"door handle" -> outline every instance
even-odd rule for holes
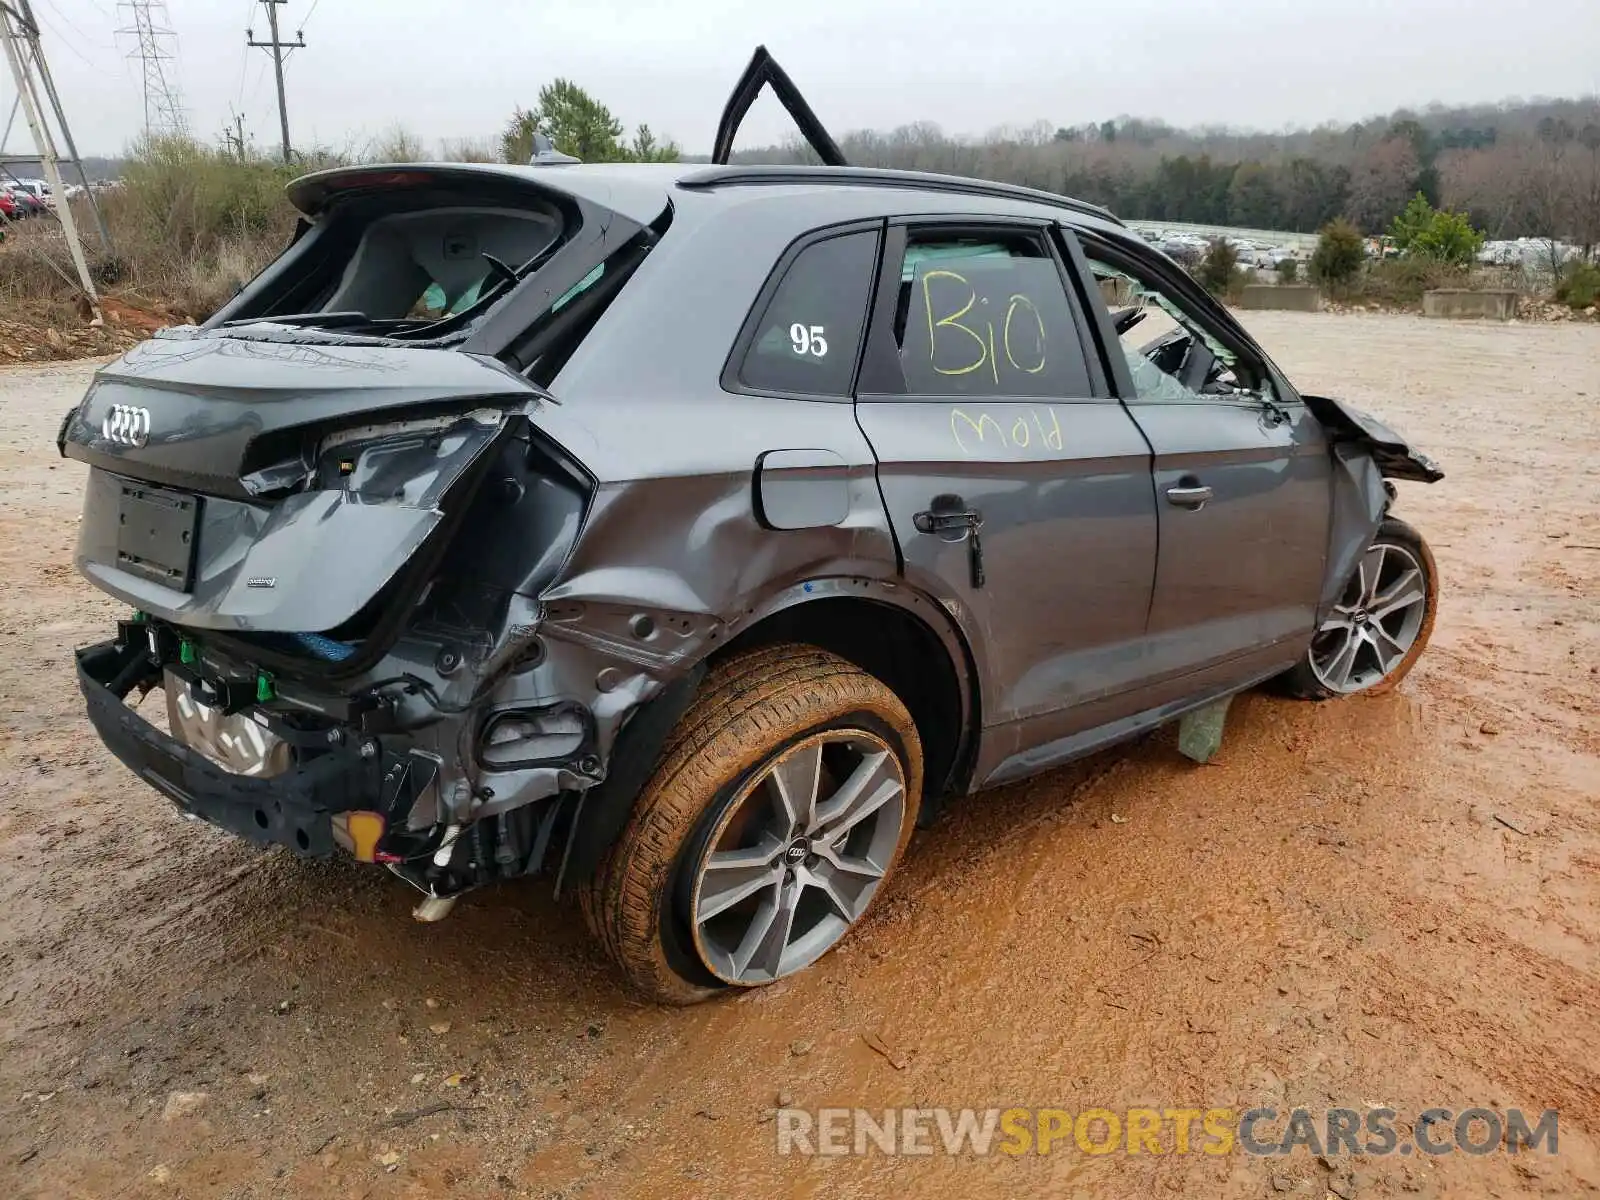
[[[969,509],[956,510],[944,509],[933,509],[915,513],[913,519],[915,528],[921,533],[940,533],[976,530],[982,525],[981,514],[975,510]]]
[[[1181,485],[1168,488],[1165,493],[1169,503],[1179,507],[1197,511],[1213,498],[1214,492],[1210,486],[1196,485],[1191,486]]]
[[[913,517],[913,525],[920,533],[941,535],[960,534],[951,541],[965,540],[968,544],[970,580],[973,589],[981,589],[986,581],[980,532],[983,521],[980,511],[965,507],[965,501],[959,496],[942,495],[934,498],[931,509],[915,513]]]

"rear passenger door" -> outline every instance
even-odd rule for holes
[[[1072,735],[1132,711],[1156,559],[1156,517],[1147,444],[1125,408],[1114,399],[1092,346],[1083,297],[1076,293],[1044,223],[964,221],[891,222],[859,379],[856,415],[877,456],[879,482],[910,582],[938,598],[966,630],[982,669],[984,740],[976,781],[995,782],[1034,771],[1069,753]]]

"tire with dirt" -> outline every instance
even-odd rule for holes
[[[1281,690],[1300,699],[1321,700],[1354,694],[1377,695],[1391,691],[1411,671],[1429,641],[1437,612],[1438,576],[1433,557],[1423,537],[1406,522],[1392,517],[1385,518],[1334,609],[1325,617],[1302,661],[1278,680]]]
[[[690,1005],[733,987],[758,986],[801,970],[831,949],[857,924],[898,861],[916,823],[922,780],[922,752],[916,728],[903,703],[887,685],[838,656],[807,645],[780,645],[741,653],[714,667],[668,739],[621,836],[579,893],[586,921],[633,987],[658,1002]]]

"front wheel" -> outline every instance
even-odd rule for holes
[[[789,644],[739,655],[714,669],[671,735],[619,841],[580,894],[588,924],[635,988],[658,1002],[693,1004],[727,988],[765,985],[806,968],[841,941],[865,913],[896,863],[915,825],[920,800],[922,756],[916,727],[900,699],[883,682],[821,649]]]
[[[1422,536],[1404,521],[1390,517],[1382,522],[1370,548],[1359,562],[1340,600],[1322,621],[1303,661],[1282,678],[1286,691],[1300,698],[1318,700],[1359,693],[1380,694],[1393,689],[1412,669],[1429,640],[1437,611],[1438,579],[1433,557]]]

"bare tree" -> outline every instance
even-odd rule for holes
[[[1527,157],[1521,174],[1525,217],[1535,236],[1545,244],[1545,264],[1552,275],[1559,274],[1562,264],[1558,241],[1573,234],[1570,224],[1573,214],[1573,189],[1572,150],[1575,144],[1575,132],[1566,120],[1546,118],[1540,122],[1537,137],[1525,140]]]
[[[1503,237],[1508,230],[1524,224],[1525,176],[1532,156],[1527,145],[1507,139],[1487,149],[1445,151],[1438,160],[1442,204],[1448,208],[1467,212],[1494,237]]]
[[[1575,149],[1571,157],[1571,176],[1570,191],[1572,232],[1586,259],[1593,259],[1600,244],[1600,99],[1595,100],[1591,119],[1578,131]]]
[[[1352,167],[1348,205],[1350,218],[1361,228],[1369,231],[1381,229],[1394,214],[1400,211],[1416,188],[1421,169],[1414,146],[1408,139],[1386,138],[1365,152]]]
[[[1600,110],[1593,101],[1544,100],[1455,108],[1435,105],[1351,125],[1258,132],[1215,126],[1188,130],[1128,115],[1056,128],[1045,122],[995,128],[981,138],[954,136],[932,123],[919,122],[888,130],[850,130],[840,141],[849,161],[861,165],[983,176],[1062,191],[1112,207],[1126,216],[1213,222],[1248,217],[1266,227],[1314,230],[1336,215],[1348,214],[1369,231],[1382,231],[1435,172],[1444,202],[1471,212],[1476,222],[1499,236],[1536,235],[1600,244],[1600,233],[1586,233],[1600,218],[1584,218],[1600,185],[1600,154],[1583,141],[1583,129],[1600,129]],[[751,163],[815,161],[798,137],[784,144],[738,151],[736,159]]]
[[[363,158],[369,162],[393,163],[425,162],[431,157],[418,135],[397,123],[387,128],[369,143]]]
[[[499,150],[490,139],[453,138],[441,142],[441,159],[446,162],[475,163],[494,163],[500,161]]]

